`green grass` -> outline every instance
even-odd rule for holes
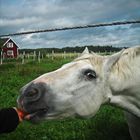
[[[45,121],[37,125],[30,124],[29,122],[24,122],[20,124],[14,132],[7,134],[1,134],[0,136],[0,140],[130,140],[130,138],[127,125],[122,112],[121,110],[110,106],[103,106],[99,111],[95,117],[90,119],[85,120],[75,119],[70,119],[49,121]],[[19,89],[24,85],[30,81],[44,73],[54,70],[58,68],[64,64],[70,61],[70,59],[55,59],[53,62],[50,58],[49,60],[44,60],[40,62],[42,63],[34,62],[30,62],[23,65],[19,64],[17,64],[14,62],[8,64],[0,65],[0,108],[16,106],[16,101],[18,94]]]

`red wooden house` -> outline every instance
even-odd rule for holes
[[[19,49],[18,45],[11,39],[9,38],[0,38],[0,50],[2,53],[0,54],[2,54],[4,58],[17,58],[18,54],[18,47]]]

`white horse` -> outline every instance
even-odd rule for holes
[[[20,108],[31,114],[31,122],[38,121],[44,119],[55,119],[76,116],[87,118],[92,117],[96,114],[100,107],[104,104],[110,104],[121,108],[125,110],[131,136],[132,136],[133,140],[140,140],[140,47],[134,47],[124,50],[120,51],[120,52],[110,56],[101,56],[94,53],[89,53],[88,49],[86,48],[82,55],[70,63],[66,64],[59,69],[55,71],[45,74],[32,81],[26,85],[21,89],[21,94],[18,99],[18,103]]]

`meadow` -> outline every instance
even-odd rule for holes
[[[0,134],[0,140],[131,140],[130,135],[129,137],[128,127],[123,114],[122,110],[111,106],[105,105],[99,111],[96,116],[90,119],[85,120],[79,119],[72,119],[70,118],[62,120],[44,121],[39,124],[35,125],[25,121],[25,122],[21,123],[14,132],[7,134]],[[49,72],[58,68],[64,64],[71,61],[73,58],[65,58],[67,59],[59,58],[55,58],[54,60],[50,59],[44,59],[39,63],[36,61],[31,61],[27,63],[23,64],[15,62],[16,61],[9,62],[0,66],[0,108],[16,106],[16,100],[18,96],[20,88],[30,81],[44,73]]]

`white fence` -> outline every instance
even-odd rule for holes
[[[14,58],[15,60],[19,60],[16,62],[22,62],[20,63],[24,64],[30,61],[38,61],[39,64],[43,59],[49,59],[53,60],[59,58],[65,59],[68,58],[75,58],[79,56],[81,54],[74,51],[73,53],[68,53],[65,51],[62,53],[57,53],[53,51],[50,53],[48,53],[44,54],[46,53],[42,53],[39,51],[34,51],[30,53],[26,53],[24,50],[24,52],[19,54],[17,58]],[[7,58],[6,57],[4,58],[2,53],[1,51],[0,60],[0,64],[2,65],[3,63],[10,62],[10,59],[12,62],[13,58]]]
[[[13,58],[9,59],[10,58],[4,58],[2,52],[0,54],[0,65],[2,65],[4,63],[10,62],[10,59],[12,63],[13,61],[14,60],[19,63],[23,64],[27,63],[31,61],[35,61],[39,63],[44,60],[47,59],[51,59],[52,61],[59,58],[64,59],[68,59],[66,58],[73,59],[81,55],[79,54],[81,53],[75,52],[77,51],[72,52],[68,52],[64,51],[63,53],[58,53],[52,50],[52,52],[50,53],[42,53],[39,51],[34,51],[29,53],[25,52],[25,51],[19,54],[18,53],[18,57],[14,59]],[[101,54],[102,55],[115,53],[116,52],[111,52],[111,51],[109,52],[102,52],[104,53],[98,52],[98,54]]]

